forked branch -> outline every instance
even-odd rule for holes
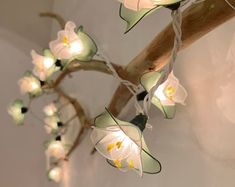
[[[182,32],[182,46],[180,50],[184,49],[192,44],[192,43],[235,16],[235,11],[223,0],[206,0],[204,2],[192,5],[186,9],[183,13]],[[151,43],[130,62],[127,66],[125,70],[127,75],[126,79],[137,85],[142,74],[150,70],[151,69],[158,70],[160,69],[169,62],[170,54],[173,45],[174,37],[174,32],[170,23],[166,28],[155,37]],[[109,110],[116,116],[119,114],[128,102],[132,95],[123,85],[120,85],[113,96],[113,97],[109,106]]]

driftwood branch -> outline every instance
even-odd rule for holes
[[[54,88],[54,89],[59,95],[61,97],[68,101],[73,107],[76,113],[76,115],[80,122],[81,127],[79,132],[72,146],[67,154],[67,157],[69,157],[74,150],[79,144],[81,140],[81,138],[85,130],[86,129],[90,128],[91,124],[91,120],[87,117],[84,110],[81,105],[78,101],[77,99],[73,98],[64,92],[61,88],[57,87]]]
[[[81,71],[79,70],[90,71],[96,71],[108,74],[112,74],[108,67],[106,66],[106,62],[99,60],[94,60],[87,62],[83,62],[75,60],[76,61],[71,62],[61,74],[57,77],[52,86],[54,87],[58,86],[65,77],[70,74],[74,72]],[[113,65],[116,71],[123,77],[125,76],[125,71],[122,66],[118,65],[117,65],[113,63]]]
[[[65,20],[59,15],[54,13],[48,12],[43,12],[45,13],[40,13],[39,16],[42,17],[47,17],[55,19],[59,24],[62,29],[65,27]]]
[[[235,16],[235,11],[223,0],[207,0],[202,3],[195,4],[189,7],[183,12],[182,33],[182,45],[181,50],[187,47],[192,44],[192,43]],[[126,69],[126,79],[130,81],[135,84],[139,84],[139,80],[142,74],[150,70],[158,70],[160,69],[169,62],[170,53],[173,45],[174,37],[174,32],[170,23],[162,32],[158,34],[148,46],[127,65]],[[122,84],[117,89],[111,101],[109,108],[113,115],[117,116],[129,101],[132,95]]]

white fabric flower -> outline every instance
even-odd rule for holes
[[[16,99],[15,101],[11,103],[8,109],[9,116],[10,114],[16,124],[18,125],[22,125],[24,120],[25,114],[25,112],[27,112],[27,108],[25,107],[24,106],[23,101],[19,99]],[[23,108],[25,111],[22,111]]]
[[[65,148],[64,147],[61,141],[59,141],[53,140],[55,141],[51,141],[48,146],[46,153],[47,154],[51,157],[53,157],[57,159],[65,158],[66,154]]]
[[[55,64],[55,59],[51,57],[43,56],[40,55],[36,53],[37,52],[33,50],[31,51],[32,61],[35,66],[33,70],[33,73],[42,81],[44,81],[49,77],[55,72],[55,67],[54,62]]]
[[[120,0],[120,2],[122,2],[126,8],[133,10],[138,11],[142,9],[151,9],[155,7],[156,6],[153,2],[152,0]]]
[[[44,126],[47,133],[49,134],[55,132],[59,129],[58,124],[59,121],[60,123],[60,120],[58,116],[56,115],[52,116],[50,116],[46,117],[44,121],[46,125]]]
[[[93,143],[98,151],[106,158],[111,161],[113,165],[120,169],[120,170],[125,171],[129,169],[135,169],[140,173],[138,174],[142,175],[142,170],[141,149],[141,135],[139,131],[136,127],[132,126],[121,126],[121,130],[119,126],[110,126],[112,127],[102,128],[98,128],[94,127],[94,129],[91,135],[91,138]]]
[[[51,104],[46,105],[43,110],[45,114],[45,115],[50,116],[52,116],[56,114],[58,110],[57,109],[57,108],[54,103],[49,103]]]
[[[21,91],[23,94],[28,93],[32,95],[37,95],[41,93],[42,92],[41,85],[40,81],[30,72],[26,72],[23,78],[21,78],[18,82],[18,83],[20,87]]]
[[[143,9],[151,9],[157,6],[167,5],[174,4],[183,0],[118,0],[127,8],[135,11],[139,11]]]
[[[76,25],[72,22],[70,21],[66,23],[65,28],[64,30],[58,32],[58,36],[57,39],[49,43],[50,48],[55,57],[59,59],[70,59],[82,53],[83,49],[82,41],[81,40],[75,32]]]
[[[61,167],[55,166],[57,167],[53,167],[53,168],[49,170],[48,174],[48,178],[53,181],[58,183],[59,182],[61,181],[62,177],[62,172],[63,174]]]
[[[159,86],[155,92],[154,95],[160,100],[163,105],[175,105],[175,103],[185,104],[185,100],[187,97],[187,92],[181,84],[180,84],[178,79],[174,76],[173,72],[171,72],[168,77],[166,81],[160,85]]]

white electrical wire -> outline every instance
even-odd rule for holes
[[[143,113],[144,113],[143,109],[142,108],[138,102],[137,99],[137,95],[139,91],[140,88],[134,84],[127,80],[122,79],[118,74],[110,61],[108,57],[99,51],[100,52],[96,55],[103,59],[106,63],[107,66],[112,73],[114,77],[118,80],[119,80],[120,83],[126,86],[129,91],[131,92],[134,97],[136,112],[136,114]]]
[[[234,10],[235,10],[235,7],[227,0],[225,0],[226,3]]]
[[[169,64],[169,69],[167,74],[166,75],[163,71],[163,77],[162,75],[159,81],[158,79],[158,83],[152,88],[150,90],[144,99],[143,108],[144,108],[144,112],[147,116],[149,115],[149,111],[151,106],[151,102],[155,92],[160,84],[165,81],[170,73],[172,72],[175,61],[176,61],[177,53],[181,45],[182,41],[181,42],[182,32],[181,28],[182,20],[182,13],[180,8],[176,9],[178,10],[173,10],[171,16],[172,14],[172,24],[175,35],[174,41],[174,45],[171,54],[171,56]]]

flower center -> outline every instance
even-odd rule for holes
[[[129,168],[132,169],[134,168],[134,161],[132,160],[130,160],[128,164]]]
[[[113,143],[108,144],[106,149],[107,149],[108,152],[111,152],[115,147],[116,145],[117,149],[120,149],[122,145],[123,142],[121,141],[117,141],[119,142]]]
[[[172,86],[167,86],[166,90],[165,88],[165,93],[168,98],[172,100],[173,96],[176,92],[176,89]]]
[[[64,45],[65,46],[69,46],[69,40],[68,36],[64,36],[62,39],[62,41]]]
[[[117,168],[121,168],[122,166],[121,161],[118,159],[117,159],[113,161],[115,165]]]
[[[107,149],[108,152],[111,152],[115,146],[115,144],[113,143],[109,143],[111,144],[108,144],[106,149]]]
[[[122,144],[122,141],[118,141],[116,144],[116,145],[119,150]]]

